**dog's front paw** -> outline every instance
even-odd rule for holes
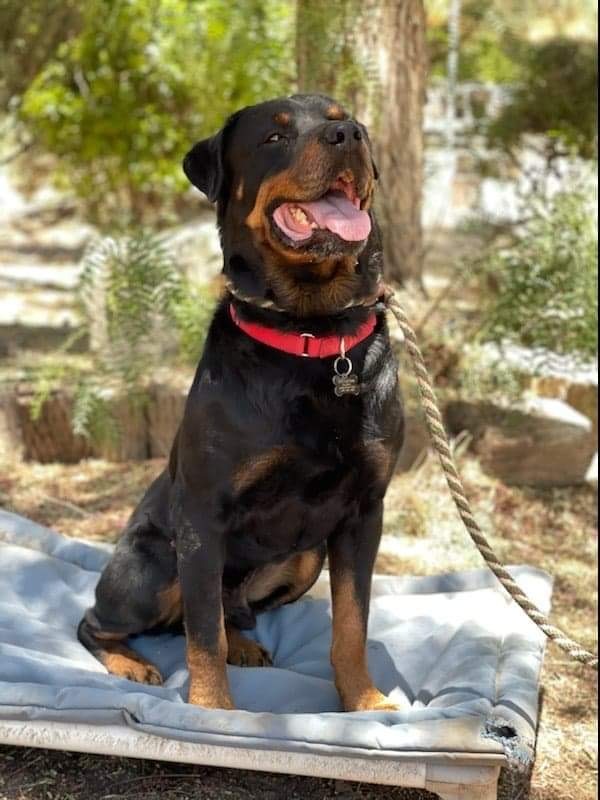
[[[136,670],[137,675],[134,680],[151,685],[157,686],[162,685],[163,681],[161,674],[155,666],[151,664],[147,664],[141,669]]]
[[[233,640],[229,639],[227,662],[232,665],[243,667],[259,667],[272,666],[272,659],[270,653],[258,643],[240,634],[238,634]]]
[[[370,687],[354,695],[343,697],[343,703],[345,711],[397,711],[401,710],[401,706],[391,700],[384,694],[374,687]]]
[[[122,648],[122,650],[104,655],[103,663],[111,673],[120,677],[133,681],[157,686],[163,683],[162,677],[158,669],[151,663],[133,653]]]

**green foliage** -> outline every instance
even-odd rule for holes
[[[118,218],[126,224],[168,215],[186,185],[180,166],[183,155],[194,141],[215,131],[230,111],[268,95],[278,94],[288,82],[289,54],[287,48],[288,5],[282,0],[88,0],[80,5],[83,20],[81,33],[60,46],[56,57],[50,61],[24,95],[20,114],[41,147],[59,157],[58,180],[82,198],[92,221],[103,224]]]
[[[79,0],[29,0],[25,3],[21,0],[0,0],[0,109],[7,110],[18,105],[20,97],[34,78],[56,53],[59,44],[76,33],[80,23]]]
[[[487,82],[510,85],[513,89],[512,101],[502,111],[499,118],[484,126],[491,146],[509,149],[519,145],[523,134],[532,133],[549,136],[573,152],[589,159],[595,156],[597,141],[597,47],[596,41],[580,39],[566,31],[580,31],[586,20],[592,31],[596,26],[596,9],[587,2],[578,4],[570,0],[533,0],[499,3],[495,0],[462,0],[460,25],[459,80]],[[448,5],[430,0],[430,19],[427,32],[430,58],[430,75],[445,77],[448,48]],[[536,25],[545,35],[537,40],[531,36]],[[553,39],[547,36],[554,30]]]
[[[502,401],[517,401],[522,397],[523,387],[520,376],[515,368],[496,355],[492,358],[479,343],[464,346],[454,377],[455,390],[460,397],[467,397],[471,400],[479,399],[487,401],[493,400]]]
[[[566,353],[588,359],[597,356],[597,261],[598,227],[595,192],[586,187],[558,194],[551,200],[532,200],[530,207],[532,215],[512,245],[492,252],[482,267],[484,298],[482,339],[499,342],[507,340],[530,347],[542,347],[558,353]]]
[[[165,356],[190,364],[197,362],[214,306],[214,300],[204,288],[191,285],[178,269],[167,239],[143,229],[117,238],[107,237],[91,244],[84,256],[79,292],[87,331],[90,337],[92,350],[112,374],[118,374],[123,381],[139,381]]]
[[[55,361],[41,369],[37,376],[32,412],[35,419],[50,393],[62,386],[71,386],[74,400],[72,423],[74,432],[99,440],[118,438],[117,422],[112,413],[112,396],[125,396],[133,404],[145,404],[147,386],[161,364],[195,365],[199,357],[214,307],[214,298],[204,289],[192,285],[180,274],[166,240],[143,230],[115,238],[105,238],[92,243],[85,254],[79,290],[83,323],[79,336],[89,336],[92,361],[84,366],[69,360]]]
[[[518,21],[519,13],[512,13],[505,7],[500,7],[492,0],[464,0],[461,7],[460,30],[459,80],[501,83],[511,83],[520,77],[520,64],[515,61],[511,46],[514,39],[513,24]],[[436,8],[431,10],[427,33],[431,76],[445,77],[448,46],[448,22],[446,13],[440,13],[442,8]]]
[[[167,350],[174,350],[174,342],[169,340],[169,334],[176,324],[175,308],[185,294],[184,281],[164,240],[144,230],[132,235],[105,238],[92,243],[84,255],[79,294],[92,347],[111,371],[119,373],[124,380],[137,381],[153,361]]]
[[[173,304],[172,312],[178,334],[179,346],[179,356],[186,364],[196,364],[200,357],[205,337],[213,314],[215,302],[213,297],[203,288],[187,284],[185,291],[181,293],[176,303]]]
[[[118,439],[119,434],[118,423],[111,412],[111,408],[107,399],[103,394],[100,387],[90,378],[79,375],[75,387],[73,399],[73,406],[71,424],[73,432],[77,435],[84,436],[96,442],[108,442],[115,443]]]
[[[518,47],[513,47],[521,65],[521,79],[514,92],[512,101],[488,127],[488,137],[491,145],[510,148],[519,144],[523,133],[534,133],[547,135],[572,152],[587,158],[595,157],[597,142],[597,78],[598,62],[596,45],[590,42],[582,42],[565,39],[557,39],[538,45],[521,43]]]

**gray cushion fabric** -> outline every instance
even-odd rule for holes
[[[487,569],[419,578],[376,576],[373,585],[368,648],[370,669],[377,686],[402,705],[400,712],[342,714],[329,663],[331,624],[326,572],[308,597],[260,617],[256,630],[250,633],[273,653],[273,668],[227,668],[237,711],[204,710],[185,704],[187,681],[182,635],[141,636],[131,640],[132,646],[157,664],[166,682],[160,687],[141,685],[109,675],[101,664],[76,641],[76,624],[93,600],[94,587],[111,548],[64,537],[23,518],[0,509],[0,719],[80,721],[102,724],[120,722],[151,733],[197,742],[289,750],[390,757],[396,751],[503,753],[525,766],[531,761],[537,720],[538,684],[544,645],[543,636],[508,597]],[[548,611],[552,583],[545,573],[529,567],[514,567],[511,572],[541,609]]]

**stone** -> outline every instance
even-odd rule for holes
[[[447,405],[445,415],[449,432],[455,436],[466,429],[473,436],[472,449],[479,457],[484,471],[510,485],[528,485],[540,487],[558,487],[584,483],[597,449],[596,437],[591,421],[562,400],[543,398],[535,398],[518,408],[506,408],[490,403],[452,402]]]

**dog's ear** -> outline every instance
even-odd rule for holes
[[[183,161],[183,171],[192,184],[203,192],[211,203],[215,203],[220,194],[223,183],[224,174],[223,165],[223,147],[224,129],[213,136],[196,143],[186,155]]]
[[[183,170],[190,182],[204,193],[210,202],[216,202],[222,193],[225,183],[225,175],[224,156],[228,138],[234,126],[244,109],[232,114],[226,121],[222,129],[213,136],[196,143],[186,155],[183,161]]]

